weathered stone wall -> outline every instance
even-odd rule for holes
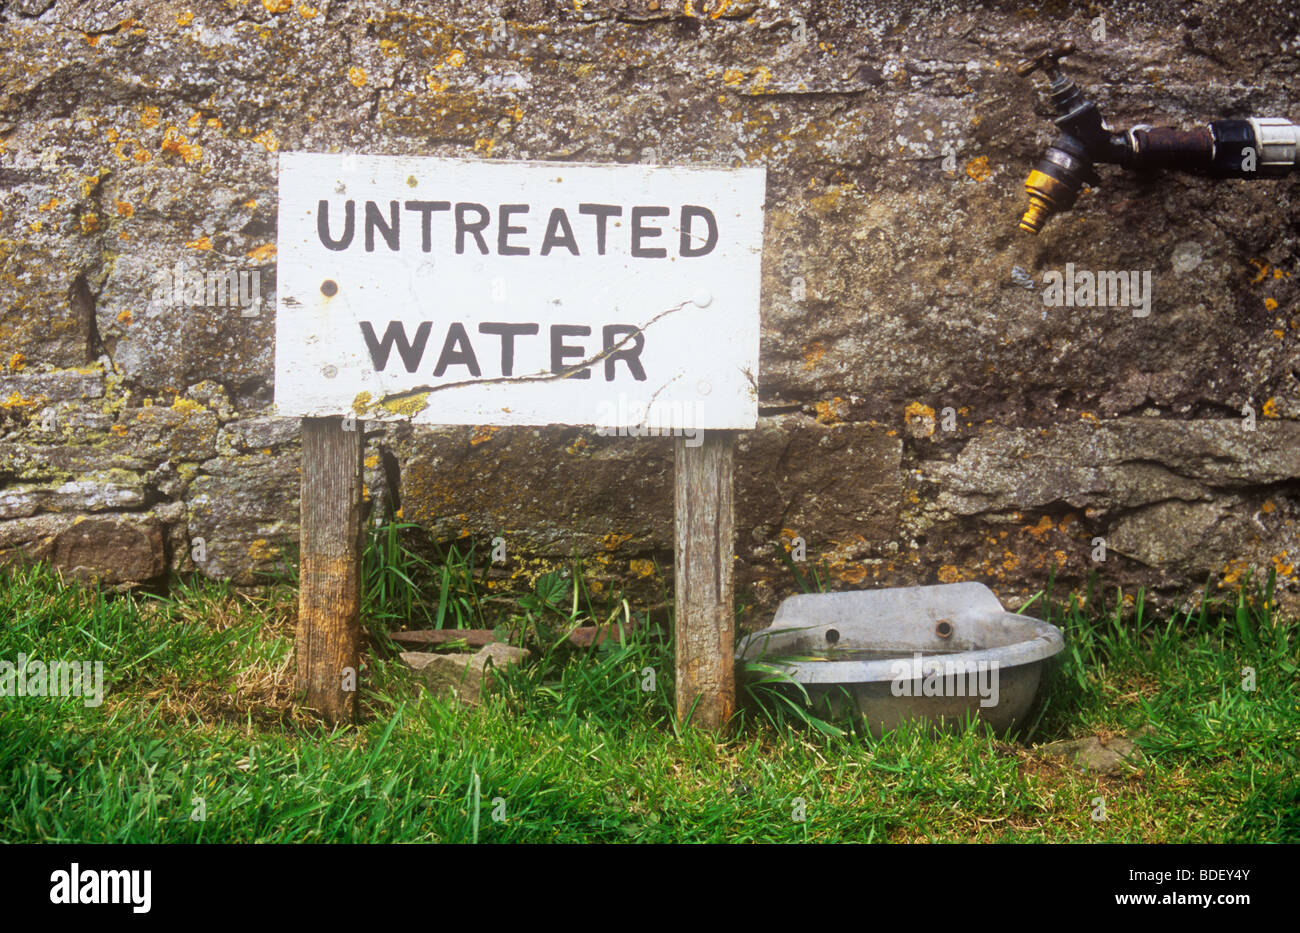
[[[114,581],[156,578],[171,567],[252,582],[291,556],[297,533],[297,425],[272,416],[277,150],[342,151],[590,161],[763,164],[768,168],[760,427],[741,440],[738,540],[740,593],[763,605],[792,587],[776,549],[798,534],[838,587],[982,579],[1007,599],[1040,588],[1053,564],[1071,584],[1097,568],[1108,581],[1179,590],[1210,575],[1231,582],[1251,567],[1276,567],[1295,598],[1300,511],[1300,180],[1214,183],[1182,177],[1133,178],[1103,167],[1104,184],[1034,238],[1017,231],[1024,177],[1053,135],[1039,84],[1015,77],[1012,66],[1033,44],[1069,35],[1081,48],[1065,65],[1116,127],[1253,115],[1300,116],[1300,20],[1293,3],[1007,4],[590,0],[395,4],[237,0],[221,3],[0,0],[0,484],[0,551],[29,553]],[[670,567],[671,459],[667,441],[603,438],[579,429],[418,431],[393,425],[371,435],[367,485],[443,536],[507,537],[514,572],[527,573],[580,553],[609,576],[659,585],[655,563]],[[1153,312],[1043,306],[1043,273],[1072,263],[1080,270],[1151,270]],[[195,306],[156,293],[158,271],[257,270],[264,309]],[[1093,562],[1094,537],[1107,539],[1108,561]],[[1104,42],[1089,34],[1094,17],[1105,17]]]

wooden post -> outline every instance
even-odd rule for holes
[[[676,695],[677,717],[708,729],[720,729],[731,716],[735,704],[733,573],[734,524],[734,434],[728,431],[703,431],[702,443],[692,448],[682,436],[675,439],[675,571]]]
[[[302,419],[300,566],[300,595],[296,650],[296,686],[306,703],[331,723],[350,721],[354,717],[359,659],[361,585],[361,545],[362,425],[358,420],[333,417]]]

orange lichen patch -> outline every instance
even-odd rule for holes
[[[1002,564],[1002,568],[1008,572],[1012,571],[1019,564],[1019,560],[1013,552],[1009,550],[1004,550]]]
[[[1251,258],[1247,262],[1257,269],[1257,275],[1252,279],[1250,284],[1259,284],[1267,277],[1270,267],[1268,263],[1261,259]]]
[[[94,213],[88,213],[81,216],[79,220],[79,227],[82,234],[89,234],[99,230],[100,224],[98,215]]]
[[[43,404],[48,401],[48,396],[25,397],[18,392],[14,392],[0,404],[0,408],[10,412],[26,412]]]
[[[836,397],[829,400],[821,400],[815,403],[816,420],[821,423],[831,425],[843,422],[842,410],[845,404],[841,398]]]
[[[598,538],[602,545],[607,550],[615,550],[633,537],[631,534],[617,533],[612,532]]]
[[[367,74],[363,68],[356,66],[350,66],[347,72],[347,80],[354,86],[359,88],[364,86],[367,82]]]
[[[1053,522],[1049,516],[1043,515],[1035,526],[1027,526],[1021,529],[1022,533],[1026,533],[1040,540],[1044,537],[1045,534],[1053,529]]]
[[[905,407],[905,419],[910,427],[921,430],[926,437],[933,435],[935,430],[935,412],[933,408],[920,402],[912,402]]]
[[[463,66],[467,60],[464,51],[458,49],[454,49],[444,58],[444,65],[448,67],[455,68]]]
[[[728,86],[737,86],[744,80],[745,74],[743,70],[732,68],[727,68],[723,73],[722,79],[724,84]]]
[[[107,174],[107,170],[95,174],[83,177],[80,184],[80,191],[82,199],[89,198],[98,187],[103,175]]]
[[[124,149],[129,145],[135,147],[134,155],[137,159],[137,161],[147,161],[149,157],[146,151],[141,148],[139,144],[135,139],[126,137],[119,137],[114,130],[110,141],[114,143],[113,149],[115,157],[120,161],[124,161],[129,158]],[[146,157],[142,160],[138,158],[140,153],[144,153]]]
[[[246,253],[246,257],[258,263],[268,262],[275,257],[277,253],[277,249],[275,243],[267,243],[250,250]]]
[[[811,370],[824,356],[826,351],[824,345],[820,342],[813,342],[803,349],[804,370]]]
[[[653,562],[647,559],[634,559],[629,562],[629,570],[637,576],[641,578],[647,578],[653,575],[655,571],[655,566]]]
[[[43,225],[42,221],[37,220],[28,224],[29,228],[33,233],[37,233],[41,232]]]
[[[150,105],[144,108],[140,117],[140,122],[143,127],[147,129],[153,128],[159,125],[161,118],[160,107]]]
[[[202,148],[196,143],[190,143],[186,137],[174,126],[168,126],[164,134],[164,138],[160,147],[161,151],[177,154],[188,164],[195,162],[202,157]]]
[[[1278,302],[1273,297],[1268,297],[1264,299],[1264,305],[1267,310],[1270,311],[1276,310],[1278,306]]]
[[[212,250],[212,244],[209,235],[204,235],[193,241],[188,242],[184,244],[186,248],[203,251]]]
[[[1289,559],[1289,552],[1284,551],[1279,555],[1273,555],[1272,562],[1278,576],[1292,576],[1294,569],[1294,565]]]
[[[8,362],[9,369],[13,372],[19,372],[26,367],[26,358],[24,354],[20,352],[14,352],[11,356]]]
[[[1080,413],[1080,420],[1088,421],[1094,424],[1100,423],[1099,420],[1095,414],[1086,411]]]
[[[946,583],[960,582],[963,578],[961,573],[954,565],[942,565],[937,572],[937,577],[941,582]]]
[[[1079,516],[1072,512],[1066,514],[1062,519],[1058,526],[1058,530],[1063,533],[1067,533],[1069,525],[1078,521]]]
[[[990,174],[989,161],[987,156],[979,156],[968,163],[965,168],[965,173],[971,178],[977,182],[983,182],[988,179]]]
[[[490,155],[495,145],[495,140],[488,138],[481,138],[476,140],[474,147],[475,151],[483,152],[486,155]]]
[[[470,438],[470,445],[476,446],[490,440],[500,429],[495,426],[476,426]]]
[[[191,25],[195,17],[192,11],[187,10],[175,16],[175,21],[177,25],[184,27]]]
[[[61,199],[57,197],[52,197],[49,201],[42,205],[38,206],[39,211],[43,212],[55,209],[62,203]]]
[[[1280,329],[1275,329],[1271,332],[1274,338],[1280,340],[1284,338],[1284,331]]]
[[[825,212],[832,210],[839,202],[844,186],[832,186],[823,194],[809,199],[809,204],[818,210]]]
[[[293,8],[293,0],[262,0],[262,4],[267,11],[273,14],[279,14],[287,12]]]
[[[129,202],[115,199],[114,204],[115,209],[120,216],[127,218],[132,217],[134,212],[133,206]]]
[[[1057,566],[1062,567],[1068,562],[1068,555],[1063,551],[1057,550],[1053,552],[1053,557]]]
[[[1266,500],[1261,506],[1261,512],[1264,514],[1271,514],[1276,508],[1275,504],[1270,500]]]
[[[1228,562],[1224,567],[1222,580],[1218,584],[1219,587],[1230,587],[1236,585],[1249,569],[1249,562],[1243,559],[1235,559]]]
[[[571,455],[575,455],[586,449],[589,445],[587,438],[579,435],[573,442],[566,447],[566,452]]]
[[[100,43],[101,36],[97,34],[83,33],[83,38],[87,45],[94,47]]]
[[[115,424],[110,427],[110,432],[118,436],[125,436],[128,432],[127,426],[122,424]]]
[[[253,141],[259,143],[269,152],[274,152],[278,151],[278,141],[272,130],[268,129],[254,137]]]
[[[124,309],[116,315],[116,320],[123,325],[130,325],[133,321],[133,315],[132,311],[128,309]]]
[[[372,454],[365,458],[364,465],[368,468],[376,468],[380,462],[380,457],[376,454]]]
[[[438,79],[434,74],[430,73],[425,76],[426,86],[431,93],[440,93],[444,91],[449,87],[449,83]]]
[[[1279,418],[1279,414],[1277,408],[1277,402],[1276,398],[1271,397],[1264,402],[1261,411],[1262,415],[1266,418],[1275,419]]]
[[[280,555],[280,549],[272,545],[264,539],[257,539],[250,543],[248,551],[249,557],[256,561],[266,561],[273,560]]]
[[[256,199],[249,199],[248,201],[244,202],[243,206],[250,209],[254,209],[257,207],[257,203]]]
[[[200,125],[203,119],[201,112],[196,111],[190,116],[186,122],[187,128],[191,130],[197,129]]]
[[[300,5],[297,10],[298,14],[304,18],[309,19],[313,18],[319,14],[319,10],[313,7],[306,5]]]
[[[864,582],[868,574],[867,569],[863,564],[850,564],[835,570],[836,576],[842,581],[851,585],[856,585]]]

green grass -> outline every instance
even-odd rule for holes
[[[543,576],[529,593],[487,595],[461,555],[423,569],[448,585],[404,592],[391,571],[383,598],[375,562],[368,577],[367,625],[378,628],[406,619],[479,620],[506,627],[534,649],[533,663],[506,674],[483,707],[462,710],[413,687],[397,661],[372,654],[363,673],[363,718],[358,726],[327,731],[291,702],[293,589],[281,584],[252,597],[212,583],[182,585],[166,599],[66,586],[42,567],[0,569],[0,659],[103,659],[109,690],[102,706],[88,709],[80,699],[0,698],[0,841],[439,841],[1300,841],[1298,623],[1278,615],[1269,584],[1164,615],[1118,593],[1106,612],[1046,594],[1027,610],[1063,627],[1067,648],[1046,676],[1040,704],[1022,741],[1148,730],[1139,741],[1148,756],[1139,770],[1117,777],[1086,776],[1026,744],[972,728],[942,735],[907,727],[876,741],[849,727],[834,736],[764,709],[746,709],[726,737],[676,725],[673,715],[671,644],[647,626],[591,649],[571,649],[563,636],[575,624],[642,619],[616,592],[597,600],[579,574]],[[1106,797],[1107,822],[1090,819],[1096,796]],[[1243,666],[1255,670],[1255,691],[1242,690]],[[399,553],[388,567],[410,566]]]

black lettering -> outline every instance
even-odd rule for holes
[[[659,237],[663,231],[656,227],[646,227],[642,225],[642,219],[648,217],[669,216],[670,210],[666,207],[653,207],[637,206],[632,208],[631,216],[632,226],[632,235],[631,256],[642,258],[663,258],[667,256],[667,250],[662,247],[642,247],[640,241],[644,238]]]
[[[501,371],[503,376],[513,376],[514,348],[514,337],[521,335],[536,335],[539,331],[539,325],[535,323],[523,324],[515,324],[496,322],[484,322],[479,324],[478,329],[480,333],[501,336]]]
[[[563,246],[570,250],[572,255],[579,255],[578,245],[565,211],[561,208],[554,208],[549,217],[540,252],[544,257],[556,246]],[[563,231],[563,236],[556,236],[557,232],[561,227]]]
[[[571,357],[582,357],[585,351],[582,347],[563,344],[564,338],[570,336],[587,336],[591,334],[591,328],[583,325],[552,325],[550,329],[550,343],[551,373],[558,374],[566,370],[565,359]],[[591,377],[590,368],[584,368],[576,372],[565,375],[565,378],[573,378],[586,379]]]
[[[449,327],[442,351],[433,372],[434,377],[441,377],[449,365],[465,365],[472,376],[477,377],[481,375],[479,366],[463,324],[454,321]]]
[[[414,345],[408,343],[403,323],[399,321],[390,321],[381,342],[377,340],[370,321],[361,321],[360,326],[376,371],[384,371],[392,348],[395,343],[408,373],[413,373],[417,370],[432,326],[431,322],[425,321],[420,323],[417,328]]]
[[[335,240],[330,236],[328,215],[329,205],[327,199],[320,199],[318,206],[317,227],[320,240],[327,249],[334,251],[342,251],[349,246],[354,234],[355,208],[355,203],[352,199],[345,202],[345,218],[343,235],[339,240]]]
[[[526,213],[530,206],[526,204],[501,204],[499,208],[498,255],[527,255],[531,252],[527,246],[513,246],[508,243],[509,235],[516,233],[526,233],[526,227],[515,227],[509,226],[510,214]]]
[[[377,227],[391,250],[395,251],[399,250],[399,202],[394,200],[390,202],[390,222],[385,223],[378,206],[372,201],[366,201],[365,240],[365,251],[370,252],[374,251],[374,233]]]
[[[422,235],[421,248],[424,253],[431,252],[431,224],[432,212],[450,210],[450,203],[446,201],[409,200],[404,203],[405,210],[414,211],[421,213],[421,229]]]
[[[644,345],[644,336],[639,327],[632,325],[604,325],[603,330],[603,348],[606,382],[615,380],[616,361],[623,360],[635,380],[645,381],[647,376],[639,358]],[[615,350],[623,338],[629,335],[633,335],[631,348]]]
[[[579,205],[579,214],[595,215],[596,219],[597,245],[597,255],[605,255],[606,233],[606,223],[608,218],[612,216],[621,216],[622,208],[616,205],[583,203]]]
[[[712,211],[704,207],[693,205],[684,205],[681,210],[680,237],[680,255],[684,257],[696,257],[706,255],[712,251],[718,242],[718,231],[715,217]],[[692,218],[696,217],[703,219],[708,227],[707,237],[703,246],[698,247],[692,246],[692,237],[690,231]]]
[[[490,213],[484,205],[472,202],[456,203],[455,210],[456,232],[456,254],[464,254],[464,235],[468,232],[474,237],[482,254],[487,255],[489,250],[482,233],[490,221]],[[470,210],[477,211],[479,218],[477,222],[471,223],[466,221],[466,213]]]

